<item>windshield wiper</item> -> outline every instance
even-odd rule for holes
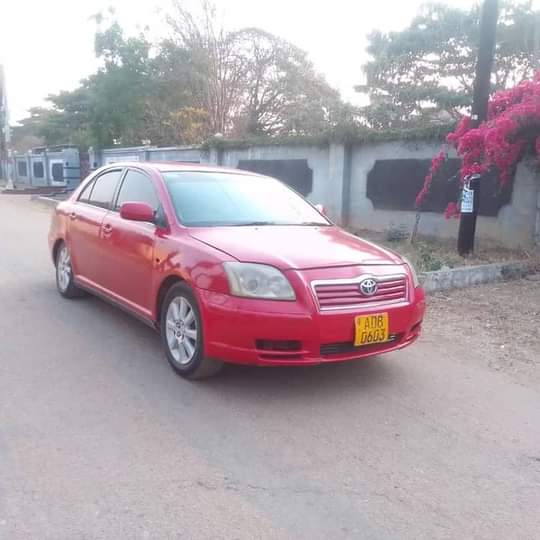
[[[250,221],[252,222],[248,222],[236,223],[229,225],[232,226],[237,226],[235,227],[244,226],[259,226],[276,225],[276,223],[275,222],[267,221]]]
[[[329,226],[331,224],[317,221],[309,221],[294,223],[281,223],[269,221],[252,221],[250,222],[246,222],[230,224],[230,226],[240,227],[243,226],[296,226]]]
[[[314,221],[305,221],[307,222],[303,222],[299,223],[299,225],[304,226],[324,226],[322,227],[331,226],[329,225],[331,224],[322,222]]]

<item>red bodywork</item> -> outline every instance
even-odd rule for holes
[[[203,321],[205,356],[233,363],[264,365],[306,365],[355,359],[401,348],[413,342],[419,335],[425,308],[424,291],[414,286],[410,269],[398,255],[347,233],[338,227],[298,226],[211,227],[201,228],[184,227],[178,220],[160,171],[192,170],[198,166],[160,163],[123,163],[113,167],[138,169],[151,176],[169,225],[160,227],[153,224],[123,219],[118,212],[78,202],[78,196],[92,177],[107,168],[95,172],[68,199],[57,206],[51,224],[49,243],[53,258],[60,242],[65,241],[70,251],[73,273],[78,285],[102,296],[158,328],[161,302],[168,287],[177,280],[183,280],[191,286],[198,300]],[[222,262],[237,261],[268,264],[280,269],[289,280],[295,292],[296,301],[251,299],[232,296]],[[356,315],[383,312],[389,313],[389,331],[394,341],[378,345],[354,347],[354,320]],[[358,296],[354,280],[369,274],[384,283],[377,298],[368,302]],[[340,297],[354,297],[354,307],[339,307]],[[198,170],[224,170],[201,166]],[[333,281],[318,288],[317,282]],[[246,174],[235,169],[234,174]]]

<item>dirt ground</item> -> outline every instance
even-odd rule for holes
[[[496,243],[480,239],[475,242],[475,250],[473,254],[465,258],[458,255],[456,248],[456,239],[447,239],[424,237],[419,237],[415,243],[411,245],[407,237],[390,238],[394,231],[381,232],[364,230],[352,230],[353,234],[385,246],[407,257],[419,272],[438,270],[445,266],[450,267],[467,266],[498,262],[520,260],[540,261],[540,252],[534,250],[516,249],[510,249]]]
[[[428,308],[423,339],[438,341],[444,346],[458,347],[462,352],[461,358],[455,358],[460,362],[478,362],[495,371],[503,371],[511,375],[524,384],[540,381],[540,274],[524,279],[480,286],[472,288],[432,294],[428,298]],[[474,355],[467,354],[474,350]]]

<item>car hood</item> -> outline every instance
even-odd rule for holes
[[[301,269],[356,265],[402,264],[399,256],[390,251],[350,234],[335,226],[324,227],[310,226],[241,226],[239,227],[219,227],[195,228],[190,230],[190,236],[221,251],[242,262],[252,262],[272,265],[281,269]]]

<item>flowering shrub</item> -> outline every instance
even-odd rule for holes
[[[540,157],[540,70],[532,80],[525,80],[513,88],[496,92],[491,98],[488,107],[488,119],[475,128],[471,128],[471,117],[464,116],[454,131],[447,136],[446,144],[454,148],[462,160],[460,171],[460,178],[462,185],[472,174],[484,174],[493,167],[498,169],[501,188],[505,187],[510,181],[515,165],[523,156],[527,149],[532,148]],[[434,177],[446,159],[447,153],[445,147],[434,157],[429,171],[425,178],[423,186],[416,199],[416,207],[420,210],[428,195]],[[445,212],[446,218],[460,215],[457,202],[450,202]]]

